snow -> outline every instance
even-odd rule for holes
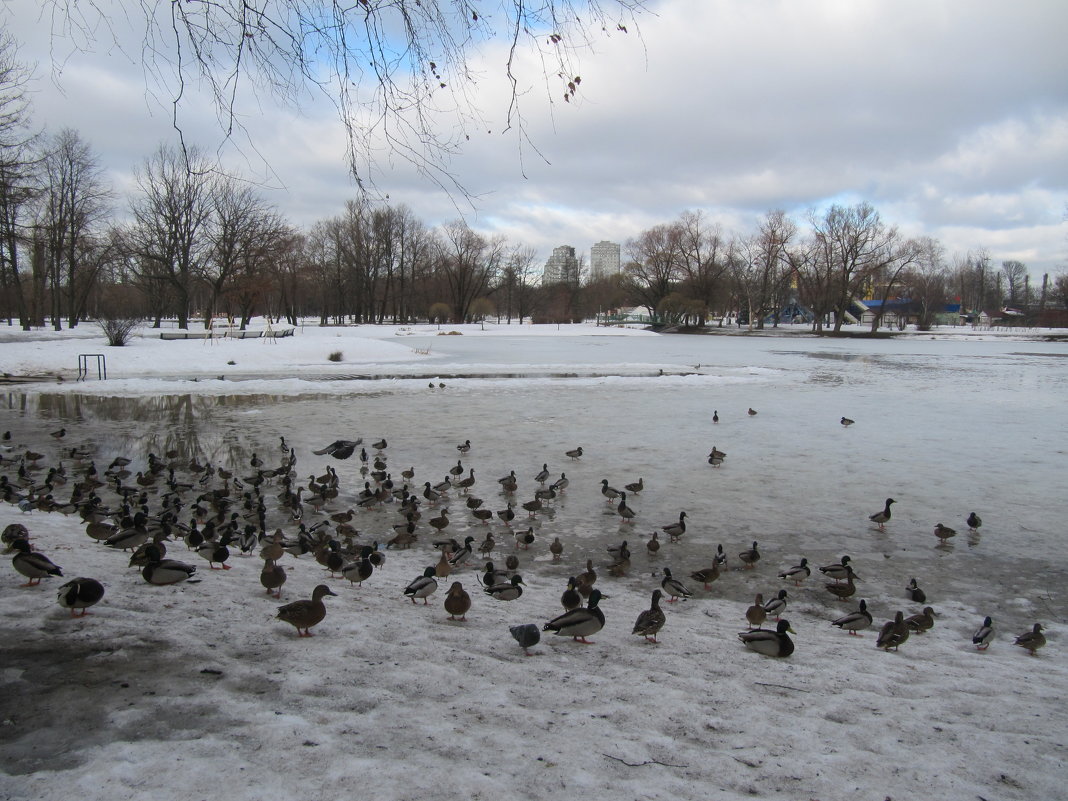
[[[0,584],[0,797],[15,799],[282,799],[357,796],[368,799],[613,797],[622,799],[1057,798],[1068,775],[1068,673],[1061,658],[1068,566],[1062,531],[1068,434],[1063,424],[1068,368],[1064,343],[950,331],[885,340],[814,339],[797,330],[762,336],[672,336],[584,326],[442,326],[462,336],[437,336],[437,326],[320,328],[308,325],[279,341],[162,341],[147,330],[126,348],[108,348],[92,326],[67,333],[0,331],[1,371],[48,379],[9,386],[0,429],[13,432],[0,471],[13,479],[19,455],[30,447],[55,465],[66,447],[89,447],[101,469],[122,453],[141,471],[148,453],[179,449],[180,479],[191,456],[247,477],[253,452],[272,465],[280,460],[279,435],[295,446],[300,483],[332,466],[341,478],[341,495],[326,512],[348,510],[364,482],[358,462],[310,454],[335,439],[385,440],[390,472],[415,467],[415,485],[440,481],[458,458],[477,476],[473,492],[495,511],[506,504],[495,479],[516,470],[519,504],[531,498],[543,462],[570,487],[532,522],[519,510],[513,529],[536,528],[531,551],[517,551],[504,524],[480,525],[452,490],[446,536],[497,537],[496,563],[517,552],[527,589],[517,601],[497,602],[480,592],[477,560],[442,581],[426,607],[404,598],[403,588],[438,558],[426,507],[415,548],[388,551],[385,565],[360,587],[330,576],[310,555],[283,558],[289,576],[280,602],[266,595],[258,580],[261,559],[234,553],[229,571],[215,571],[178,541],[167,555],[197,564],[199,582],[154,588],[118,553],[89,539],[79,518],[0,504],[0,527],[21,522],[67,577],[94,576],[108,591],[88,617],[72,619],[54,600],[61,578],[30,589],[10,566]],[[607,624],[588,646],[545,633],[528,658],[509,635],[509,625],[545,622],[560,613],[559,594],[590,558],[598,569]],[[680,578],[704,567],[721,542],[731,561],[708,592],[687,579],[695,598],[670,605],[658,646],[629,633],[667,566]],[[752,654],[737,641],[755,592],[770,597],[785,587],[796,652],[783,660]],[[874,647],[876,630],[897,611],[920,612],[903,591],[915,576],[938,615],[934,628],[886,654]],[[775,576],[805,556],[813,566],[836,561],[848,553],[861,580],[853,600],[835,601],[814,575],[798,589]],[[307,639],[274,617],[278,604],[307,597],[318,582],[331,586],[326,618]],[[391,505],[356,512],[360,543],[387,540],[398,512]],[[599,492],[602,478],[619,488],[641,476],[647,489],[628,498],[637,522],[623,525]],[[687,510],[687,534],[651,558],[643,547],[651,532],[677,519]],[[876,626],[855,638],[829,624],[867,598]],[[453,579],[474,596],[467,622],[449,621],[441,603]],[[109,379],[73,381],[78,353],[106,354]],[[608,547],[627,539],[634,556],[626,578],[607,576]],[[1050,643],[1033,658],[1011,640],[1041,621]],[[976,652],[970,637],[988,614],[998,633],[988,652]],[[897,500],[885,534],[867,521],[889,495]],[[297,530],[275,507],[276,485],[265,487],[273,527]],[[757,539],[763,557],[744,571],[736,555]],[[937,521],[958,529],[944,548],[932,532]],[[985,521],[978,535],[969,535],[963,519],[974,509]],[[552,563],[547,546],[558,535],[566,547],[560,564]],[[713,444],[729,454],[720,469],[705,462]],[[563,456],[581,444],[580,461]],[[308,508],[305,523],[325,518]],[[47,436],[64,425],[62,443]]]

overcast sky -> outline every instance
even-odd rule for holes
[[[472,228],[536,248],[543,260],[555,245],[570,244],[583,253],[602,238],[624,243],[652,225],[674,221],[683,211],[702,209],[728,233],[748,233],[764,212],[781,207],[802,223],[808,210],[866,200],[907,234],[928,234],[943,241],[949,258],[984,247],[995,261],[1019,258],[1037,280],[1043,272],[1068,272],[1068,2],[1055,0],[665,0],[651,3],[638,31],[616,32],[582,57],[580,95],[570,104],[535,83],[522,99],[528,136],[538,152],[502,128],[507,90],[499,80],[502,44],[487,45],[474,71],[485,76],[477,90],[486,122],[449,166],[459,182],[476,197],[474,209],[423,178],[399,159],[378,158],[376,182],[392,203],[406,203],[428,225],[455,219],[462,210]],[[165,141],[174,141],[168,97],[153,92],[140,66],[141,47],[122,22],[114,28],[128,44],[124,53],[111,46],[105,32],[90,54],[50,37],[51,19],[39,0],[7,0],[0,8],[23,61],[37,64],[33,98],[35,120],[49,130],[74,127],[99,155],[121,192],[131,185],[132,170]],[[241,109],[254,145],[224,151],[229,165],[268,184],[263,194],[299,226],[337,214],[357,190],[346,172],[343,132],[332,107],[322,101],[287,110],[270,103]],[[221,138],[213,116],[191,89],[183,113],[187,137],[214,153]]]

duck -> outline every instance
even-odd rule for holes
[[[739,553],[739,558],[745,565],[747,569],[751,569],[755,568],[756,563],[761,557],[758,548],[758,543],[754,541],[751,548]]]
[[[559,537],[554,537],[553,542],[549,545],[549,550],[552,557],[552,561],[557,562],[562,558],[564,547]]]
[[[454,477],[459,478],[459,476],[462,476],[465,471],[461,460],[458,460],[456,464],[449,469],[449,474]]]
[[[631,564],[631,556],[626,540],[615,551],[615,559],[608,567],[608,574],[614,577],[621,577],[626,575],[630,568]]]
[[[620,516],[623,523],[632,523],[636,513],[632,508],[626,504],[626,492],[621,492],[619,502],[617,506],[617,512]]]
[[[638,494],[644,490],[644,482],[642,477],[640,477],[637,482],[632,482],[625,485],[624,489],[631,494]]]
[[[916,578],[912,578],[906,588],[906,594],[909,599],[916,603],[926,603],[926,594],[922,589],[918,587]]]
[[[650,608],[641,612],[637,618],[631,634],[643,636],[647,642],[658,643],[656,636],[666,622],[666,616],[660,606],[662,591],[658,589],[652,592]]]
[[[840,420],[841,425],[844,427],[848,427],[854,424],[855,422],[854,420],[844,416]]]
[[[1014,639],[1014,644],[1028,650],[1031,656],[1035,656],[1037,650],[1046,645],[1046,637],[1042,634],[1043,628],[1040,623],[1035,623],[1033,629],[1018,636]]]
[[[414,605],[417,598],[423,599],[424,605],[428,605],[428,597],[436,591],[438,586],[435,576],[435,567],[431,566],[425,569],[422,575],[410,582],[404,590],[404,594],[409,597]]]
[[[857,636],[859,631],[866,629],[872,625],[873,618],[867,607],[866,601],[861,599],[857,610],[844,616],[832,621],[832,625],[836,626],[843,630],[849,631],[850,635]]]
[[[522,596],[524,583],[521,576],[517,574],[512,576],[508,582],[498,583],[484,588],[484,592],[497,600],[506,601],[515,600]]]
[[[592,590],[593,584],[597,581],[598,575],[594,568],[592,560],[588,559],[586,565],[586,570],[582,573],[576,576],[576,588],[583,597],[588,597]]]
[[[370,554],[371,548],[365,545],[362,550],[360,558],[343,566],[341,570],[342,577],[348,580],[351,584],[358,584],[362,586],[362,583],[373,575],[375,569],[370,559]]]
[[[479,554],[484,557],[488,556],[492,553],[496,546],[496,542],[493,536],[492,532],[487,532],[486,536],[483,541],[479,544],[478,549]]]
[[[956,530],[941,523],[937,523],[934,530],[934,534],[938,537],[941,543],[946,543],[948,539],[953,537],[957,534]]]
[[[158,548],[154,545],[150,545],[147,550],[148,563],[141,569],[142,577],[147,583],[159,586],[164,586],[178,583],[190,579],[196,572],[195,566],[173,559],[162,559]]]
[[[749,407],[748,410],[748,414],[750,417],[754,417],[757,415],[757,411],[755,410],[751,407]]]
[[[505,508],[496,512],[497,517],[507,526],[510,526],[515,517],[514,504],[512,503],[508,503]]]
[[[718,410],[714,410],[714,415],[713,413],[712,419],[713,423],[718,423],[720,418],[719,419]]]
[[[336,593],[332,592],[326,584],[320,584],[314,588],[311,599],[303,599],[278,607],[277,618],[293,625],[297,630],[298,636],[303,637],[313,636],[309,629],[325,619],[326,609],[322,598],[328,595],[336,597]]]
[[[577,581],[575,577],[569,577],[567,586],[561,596],[560,601],[565,611],[570,611],[580,606],[582,601],[582,597],[577,589]]]
[[[448,548],[443,548],[436,566],[433,568],[435,577],[440,578],[447,578],[452,570],[452,565],[449,559],[451,552]]]
[[[935,620],[935,613],[932,607],[926,606],[921,613],[915,614],[905,618],[905,623],[909,628],[911,632],[920,633],[924,633],[933,627]]]
[[[536,517],[537,512],[541,510],[543,506],[542,501],[536,497],[535,498],[522,504],[522,508],[528,512],[528,517]]]
[[[472,516],[474,517],[482,523],[488,525],[494,514],[492,510],[483,508],[476,508],[472,510]]]
[[[583,449],[581,446],[571,450],[565,451],[565,455],[569,458],[574,460],[578,460],[583,454]]]
[[[846,565],[846,581],[843,585],[837,578],[834,583],[827,583],[824,585],[826,590],[840,600],[845,600],[855,594],[856,588],[854,582],[858,577],[854,574],[851,566]]]
[[[287,574],[284,568],[271,558],[265,561],[260,574],[260,582],[267,592],[277,599],[281,599],[281,589],[287,579]]]
[[[72,617],[87,615],[89,608],[99,602],[105,594],[105,589],[102,583],[95,579],[84,577],[77,577],[59,587],[57,601],[60,606],[69,609]],[[76,614],[75,609],[82,609],[80,615]]]
[[[903,611],[897,611],[893,621],[887,621],[883,626],[881,630],[876,643],[876,647],[886,650],[893,648],[896,652],[900,644],[902,644],[908,639],[910,631],[909,627],[904,621]]]
[[[449,620],[455,620],[466,621],[466,614],[470,609],[472,601],[470,596],[464,589],[461,583],[457,581],[452,583],[448,591],[444,600],[444,605],[445,611],[449,613]]]
[[[884,509],[869,516],[869,520],[876,523],[879,531],[885,531],[885,523],[889,521],[891,517],[891,512],[890,505],[897,502],[892,498],[887,498],[885,502]]]
[[[555,635],[572,637],[574,641],[586,644],[593,644],[587,638],[599,632],[605,626],[605,616],[599,605],[602,595],[599,589],[594,588],[590,591],[586,608],[581,607],[565,612],[544,624],[542,631],[552,631]]]
[[[30,544],[26,539],[17,539],[10,545],[16,552],[12,560],[12,564],[16,571],[28,578],[27,582],[21,586],[26,587],[38,585],[44,577],[63,576],[62,570],[47,557],[43,554],[32,550]]]
[[[660,528],[669,536],[669,542],[677,542],[681,536],[686,532],[686,525],[685,520],[688,514],[684,511],[680,511],[678,522],[668,524]]]
[[[543,467],[536,475],[534,480],[540,484],[544,484],[548,479],[551,474],[547,466],[547,463],[543,463]]]
[[[767,613],[764,607],[763,595],[760,592],[755,595],[754,603],[747,608],[745,615],[749,625],[750,630],[761,628],[767,617]]]
[[[450,522],[447,516],[448,508],[443,508],[438,517],[431,518],[427,521],[429,525],[437,531],[443,531],[448,526]]]
[[[462,454],[466,454],[470,452],[472,446],[470,440],[466,439],[463,443],[456,446],[456,449]]]
[[[607,502],[615,501],[620,495],[619,490],[618,490],[610,486],[607,479],[602,479],[601,494],[605,497]]]
[[[540,642],[540,632],[537,625],[532,623],[510,626],[509,630],[512,636],[523,649],[526,656],[531,656],[529,649]]]
[[[386,450],[388,444],[385,438],[383,438],[371,444],[373,449],[379,452]]]
[[[808,566],[808,562],[807,558],[802,558],[798,564],[779,573],[778,577],[785,580],[789,580],[794,582],[795,586],[801,586],[802,582],[811,575],[811,570]]]
[[[472,555],[473,551],[473,547],[474,537],[469,535],[465,539],[463,545],[453,553],[449,560],[450,563],[454,568],[462,566],[468,562]]]
[[[515,532],[514,537],[516,547],[527,551],[535,541],[537,539],[532,526],[527,529],[528,530]]]
[[[696,581],[700,581],[703,585],[705,591],[710,590],[710,584],[719,578],[720,574],[720,569],[718,561],[714,559],[711,567],[702,569],[694,572],[690,574],[690,578]]]
[[[673,603],[680,598],[685,599],[692,597],[692,591],[678,580],[672,576],[670,568],[665,567],[663,570],[663,578],[661,582],[661,588],[668,597],[668,602]]]
[[[763,606],[768,617],[774,616],[777,622],[781,617],[782,613],[785,611],[787,604],[787,591],[784,589],[780,589],[776,597],[768,601]]]
[[[971,533],[976,533],[982,525],[982,520],[973,510],[969,515],[966,521],[967,524]]]
[[[738,637],[747,648],[763,655],[782,658],[788,657],[795,651],[795,646],[787,633],[795,633],[787,620],[779,620],[775,631],[760,629],[738,633]]]
[[[217,569],[230,570],[232,566],[225,564],[231,554],[227,546],[233,541],[228,534],[223,537],[223,538],[217,541],[205,541],[196,549],[196,553],[209,562],[209,569],[213,570]],[[217,562],[221,568],[214,567]]]
[[[851,570],[850,563],[851,557],[844,555],[839,563],[834,563],[822,566],[817,569],[827,577],[834,579],[836,582],[846,577],[848,570]]]
[[[311,451],[315,455],[329,455],[340,460],[344,460],[350,458],[358,446],[362,443],[362,438],[355,441],[341,440],[340,439],[333,442],[321,449]]]
[[[991,616],[986,616],[981,624],[972,637],[972,641],[980,652],[987,650],[994,637],[994,630]]]

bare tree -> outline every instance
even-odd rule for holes
[[[713,310],[722,304],[725,287],[725,277],[728,272],[731,244],[724,236],[718,225],[708,223],[702,211],[689,211],[683,213],[676,224],[678,229],[680,268],[685,288],[685,293],[692,302],[687,305],[691,311],[696,310],[696,324],[705,325],[708,310]]]
[[[29,70],[18,61],[17,46],[6,33],[0,33],[0,289],[3,293],[6,315],[10,323],[13,311],[17,315],[24,330],[42,322],[40,306],[31,302],[34,294],[24,287],[26,246],[31,237],[29,227],[30,204],[40,189],[36,173],[37,155],[34,149],[35,137],[30,130],[29,103],[25,88],[30,76]]]
[[[118,40],[121,22],[144,20],[143,62],[149,78],[170,96],[176,129],[183,131],[182,106],[191,87],[203,87],[213,98],[225,138],[241,130],[246,108],[269,102],[297,107],[311,92],[326,95],[334,105],[348,133],[348,161],[356,180],[374,179],[371,160],[384,142],[389,154],[408,160],[433,181],[458,187],[448,169],[448,159],[475,133],[484,130],[476,88],[484,74],[471,63],[481,46],[500,40],[508,52],[501,68],[511,88],[506,122],[525,141],[520,100],[529,92],[532,77],[545,84],[550,100],[572,100],[582,82],[576,55],[588,51],[593,37],[628,32],[644,0],[503,0],[487,14],[468,0],[219,0],[212,2],[140,2],[140,12],[127,13],[119,3],[50,0],[53,36],[67,38],[86,50],[96,45],[100,31],[113,31]],[[440,113],[452,115],[457,124],[439,125]]]
[[[662,300],[675,290],[680,277],[681,247],[679,226],[661,224],[642,232],[638,237],[627,242],[626,251],[630,259],[624,268],[628,289],[640,305],[645,306],[651,315],[655,314]]]
[[[131,266],[142,282],[161,285],[170,297],[180,328],[188,328],[194,282],[199,278],[210,253],[210,228],[214,210],[213,195],[215,183],[207,162],[194,148],[185,155],[163,145],[137,171],[136,178],[140,194],[131,201],[132,222],[124,238],[132,256]]]
[[[907,289],[912,308],[917,316],[917,328],[921,331],[928,331],[933,326],[939,313],[945,308],[947,292],[947,271],[944,260],[944,250],[940,242],[934,238],[926,237],[917,241],[918,247],[916,257],[903,277],[902,283]]]
[[[537,252],[531,247],[517,246],[505,258],[495,295],[499,298],[497,309],[499,317],[502,305],[506,316],[507,324],[511,323],[514,315],[521,324],[525,317],[532,315],[537,309],[537,299],[541,297],[537,284]]]
[[[45,149],[42,168],[45,185],[41,195],[37,226],[45,246],[52,290],[53,326],[59,331],[64,304],[68,327],[75,327],[83,315],[87,298],[94,285],[98,273],[108,256],[106,226],[109,221],[113,193],[104,176],[104,172],[90,147],[75,130],[67,128],[51,137]]]
[[[1007,260],[1002,262],[1002,271],[1008,296],[1006,300],[1009,306],[1015,307],[1026,305],[1027,301],[1025,289],[1028,281],[1028,272],[1026,267],[1022,262],[1014,260]]]
[[[504,250],[504,240],[500,238],[488,239],[470,229],[463,221],[456,221],[442,226],[436,247],[435,268],[443,276],[450,295],[452,309],[457,321],[461,322],[469,319],[471,304],[476,298],[486,293],[494,281],[500,268]]]
[[[736,249],[732,272],[741,297],[748,307],[748,328],[764,328],[764,318],[774,309],[777,323],[785,288],[793,271],[786,253],[797,231],[796,226],[782,210],[773,210],[766,214],[753,235],[740,241]]]

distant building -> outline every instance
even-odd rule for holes
[[[601,241],[591,247],[590,254],[590,280],[596,280],[620,273],[621,259],[621,250],[619,244],[608,241]]]
[[[579,262],[575,254],[575,247],[564,245],[555,248],[545,265],[542,282],[545,285],[564,283],[575,285],[579,284]]]

